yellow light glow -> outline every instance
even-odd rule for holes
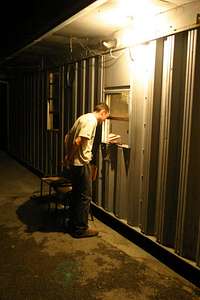
[[[114,36],[116,36],[120,42],[118,45],[123,46],[129,46],[134,44],[141,43],[153,39],[158,38],[164,34],[169,33],[169,19],[166,14],[160,12],[164,12],[167,8],[171,8],[171,2],[163,2],[156,0],[115,0],[116,6],[111,5],[105,10],[99,11],[99,21],[109,26],[113,26],[113,30],[115,30]],[[117,31],[119,34],[117,37]],[[120,29],[120,34],[118,31]]]
[[[128,25],[128,22],[129,20],[123,12],[118,9],[120,8],[115,8],[117,9],[108,10],[104,12],[100,12],[99,16],[103,23],[107,25],[116,26],[118,26],[123,27]]]
[[[147,16],[151,16],[161,11],[161,6],[157,4],[155,4],[155,0],[118,0],[117,5],[114,7],[111,6],[106,9],[108,10],[103,11],[99,11],[99,17],[101,18],[104,23],[112,25],[126,25],[132,20],[139,18],[144,18]]]
[[[156,10],[155,5],[151,5],[151,1],[145,0],[141,2],[137,1],[137,6],[135,6],[137,13],[135,11],[135,15],[131,23],[125,28],[121,32],[120,38],[121,46],[128,46],[144,42],[153,39],[158,38],[163,35],[169,33],[170,28],[169,27],[170,22],[169,18],[167,18],[165,14],[157,14],[158,8]],[[142,5],[146,4],[145,9],[144,7],[142,11]],[[153,9],[146,9],[150,7]],[[136,4],[136,1],[133,2]]]
[[[146,40],[151,39],[151,36],[156,33],[155,32],[156,28],[154,19],[149,17],[149,18],[140,19],[140,21],[134,22],[132,25],[125,29],[123,31],[120,38],[121,44],[121,45],[125,46],[129,46],[135,44],[135,43],[139,43]]]
[[[154,36],[159,36],[159,32],[166,30],[166,21],[163,16],[160,16],[160,12],[166,9],[170,4],[166,2],[162,2],[155,0],[118,0],[117,5],[113,7],[112,5],[105,11],[99,11],[99,16],[104,24],[114,26],[119,28],[125,32],[120,37],[120,44],[123,46],[127,46],[144,41],[146,39],[150,39]]]
[[[153,0],[124,0],[126,1],[121,0],[119,3],[118,8],[121,13],[122,14],[127,17],[131,15],[134,19],[135,18],[146,15],[152,15],[158,13],[159,10],[158,5],[155,5]]]
[[[126,26],[130,24],[131,23],[129,22],[135,18],[145,17],[143,16],[150,15],[156,13],[156,6],[152,4],[151,0],[119,0],[116,6],[114,7],[110,6],[107,10],[103,11],[99,10],[99,17],[102,21],[105,24],[109,25],[122,26]]]

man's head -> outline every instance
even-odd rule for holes
[[[102,102],[102,103],[97,104],[94,109],[94,111],[96,115],[97,120],[100,124],[101,123],[106,120],[109,116],[109,108],[107,104]]]

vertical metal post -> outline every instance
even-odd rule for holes
[[[37,121],[36,115],[37,111],[36,110],[36,75],[34,72],[33,76],[32,81],[33,79],[32,86],[32,100],[33,102],[32,117],[33,115],[32,120],[33,136],[32,138],[33,142],[32,146],[33,152],[33,167],[36,168],[36,119]]]
[[[73,100],[74,108],[73,112],[74,112],[73,116],[74,114],[74,120],[73,120],[74,122],[77,118],[77,110],[78,94],[78,62],[76,62],[75,65],[75,73],[74,88],[74,95]]]
[[[94,57],[90,59],[89,60],[89,76],[90,74],[89,79],[89,84],[90,88],[89,93],[90,91],[89,96],[89,109],[90,107],[89,111],[93,111],[94,109],[94,93],[95,85],[94,87],[95,83],[95,59]]]
[[[86,113],[85,112],[85,106],[86,96],[85,98],[86,94],[86,60],[83,60],[81,63],[81,67],[82,71],[81,69],[82,77],[82,114]]]

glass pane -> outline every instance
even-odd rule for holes
[[[111,134],[113,134],[113,139],[115,140],[114,142],[128,145],[129,135],[129,111],[128,107],[129,103],[129,91],[125,91],[121,90],[123,91],[112,92],[106,93],[106,101],[108,104],[110,108],[110,119],[106,121],[104,126],[103,127],[103,141],[110,141],[111,143]],[[118,136],[119,134],[120,138],[115,138],[115,136]]]
[[[125,92],[115,93],[110,94],[110,108],[111,116],[113,117],[117,117],[128,118],[128,91],[123,91]]]

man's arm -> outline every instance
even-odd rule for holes
[[[75,142],[72,146],[71,150],[67,158],[68,161],[72,164],[74,160],[74,157],[79,148],[84,144],[87,143],[88,139],[84,137],[78,136],[75,141]]]

